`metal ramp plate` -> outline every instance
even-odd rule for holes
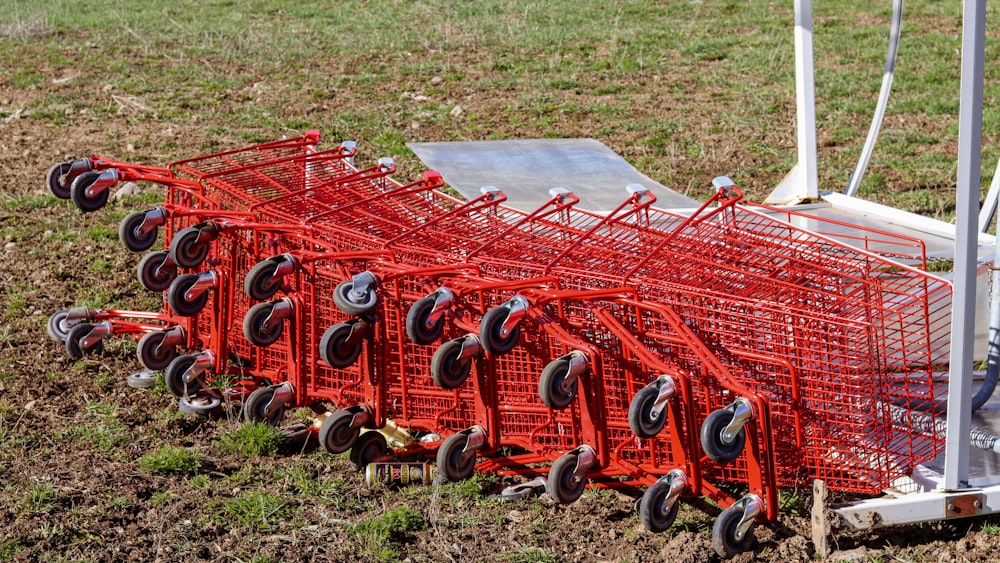
[[[479,197],[481,187],[491,185],[499,188],[508,196],[507,204],[517,209],[534,210],[550,199],[549,190],[554,187],[564,187],[580,198],[579,208],[599,212],[612,210],[626,199],[626,186],[633,183],[642,184],[657,197],[656,206],[669,209],[699,207],[699,202],[662,185],[642,174],[611,149],[594,139],[530,139],[486,141],[409,143],[407,145],[426,166],[441,173],[447,183],[467,198]]]

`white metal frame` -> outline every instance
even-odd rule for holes
[[[950,229],[956,245],[953,285],[954,293],[952,317],[951,366],[948,390],[948,404],[943,475],[920,465],[914,472],[913,480],[923,491],[891,498],[868,499],[833,508],[844,526],[853,529],[864,529],[972,516],[1000,511],[1000,482],[970,483],[969,476],[973,349],[975,314],[976,249],[982,237],[984,217],[979,211],[979,189],[981,178],[982,117],[985,46],[985,0],[964,0],[956,215],[956,224]],[[796,0],[796,39],[799,163],[768,201],[783,202],[810,199],[815,189],[815,119],[812,68],[810,0]],[[834,206],[852,200],[854,205],[866,205],[847,196],[838,195],[823,199]],[[899,221],[907,221],[906,214],[899,211]]]

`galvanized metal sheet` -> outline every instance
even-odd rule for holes
[[[699,202],[662,185],[642,174],[611,149],[594,139],[529,139],[517,140],[407,143],[424,164],[441,173],[446,182],[467,198],[479,197],[481,187],[490,185],[499,187],[507,196],[510,207],[532,211],[550,199],[549,190],[554,187],[564,187],[580,198],[579,208],[600,212],[613,209],[627,198],[626,186],[634,183],[643,185],[656,196],[658,208],[691,208],[699,206]]]

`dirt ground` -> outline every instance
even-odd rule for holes
[[[704,503],[684,503],[677,525],[661,535],[644,532],[635,511],[637,492],[589,490],[579,502],[564,506],[544,497],[510,503],[491,498],[514,479],[479,478],[473,487],[370,487],[344,456],[329,456],[311,443],[264,457],[228,453],[218,445],[236,428],[237,404],[215,417],[176,416],[177,401],[164,391],[130,389],[125,378],[139,368],[130,339],[112,338],[102,354],[72,362],[61,345],[45,335],[50,313],[83,303],[154,309],[159,302],[133,280],[137,256],[123,249],[117,239],[117,222],[126,212],[149,206],[130,198],[112,202],[106,211],[87,215],[48,194],[42,181],[50,164],[95,152],[119,159],[164,164],[163,154],[136,146],[136,126],[127,108],[117,117],[91,117],[86,100],[94,91],[47,81],[34,90],[18,90],[0,82],[0,100],[5,108],[28,107],[34,100],[54,93],[80,103],[58,119],[10,114],[0,121],[0,172],[2,176],[0,310],[0,561],[336,561],[351,560],[462,561],[704,561],[717,559],[711,547],[711,524],[718,510]],[[830,561],[994,561],[1000,538],[995,519],[974,519],[865,533],[835,535]],[[787,491],[779,521],[756,526],[754,550],[736,557],[737,561],[816,561],[809,537],[810,491]],[[169,146],[174,155],[202,154],[206,132],[214,123],[178,120],[140,123],[145,147]],[[702,184],[730,161],[762,158],[706,130],[705,144],[718,148],[699,162],[672,161]],[[138,461],[167,443],[199,453],[202,462],[194,474],[166,475],[141,469]],[[449,91],[469,114],[486,115],[504,93]],[[397,119],[415,141],[447,140],[449,132],[435,123],[416,123],[406,115]],[[380,535],[372,523],[399,506],[417,510],[417,524],[399,525]],[[644,149],[624,130],[603,141],[627,158],[636,159]],[[322,109],[304,92],[299,98],[284,90],[286,111],[304,117]],[[587,136],[598,127],[584,116],[569,116],[562,130]],[[636,112],[651,111],[664,103],[653,95],[636,97]],[[741,178],[759,192],[775,178]],[[225,104],[247,103],[250,92],[234,92]],[[233,138],[220,140],[218,148],[234,148],[243,144]],[[529,138],[536,132],[520,123],[515,135]],[[420,164],[403,161],[404,174],[415,174]],[[783,123],[795,123],[790,100]]]

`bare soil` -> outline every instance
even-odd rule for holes
[[[0,82],[2,107],[28,107],[35,99],[54,94],[82,103],[82,109],[68,106],[61,119],[14,115],[0,121],[0,172],[5,190],[0,195],[0,259],[0,475],[0,560],[31,561],[341,561],[345,560],[482,561],[715,561],[709,532],[718,509],[701,502],[684,503],[677,525],[661,535],[644,532],[635,511],[636,491],[591,491],[573,505],[561,506],[546,497],[506,503],[491,498],[514,479],[479,479],[480,490],[370,487],[345,458],[326,455],[312,443],[271,456],[247,457],[221,452],[219,439],[235,428],[236,406],[215,418],[171,416],[178,404],[168,393],[128,388],[125,377],[139,369],[128,338],[108,343],[104,353],[76,363],[45,332],[47,316],[89,298],[135,308],[157,304],[133,279],[137,256],[123,249],[116,238],[117,219],[139,206],[128,199],[112,203],[107,211],[84,216],[69,203],[50,197],[42,184],[47,168],[57,161],[97,153],[123,160],[165,164],[167,157],[152,146],[184,156],[203,154],[207,130],[221,123],[149,117],[139,123],[126,103],[118,116],[94,118],[86,111],[111,99],[86,88],[47,81],[33,90],[19,90]],[[1000,538],[993,519],[973,519],[881,531],[833,536],[831,561],[994,561]],[[810,538],[810,491],[788,491],[779,521],[757,526],[754,550],[736,557],[738,561],[816,561]],[[729,163],[764,158],[746,150],[728,134],[706,131],[702,138],[711,149],[695,162],[682,155],[668,163],[699,186],[706,186],[716,170],[730,170]],[[204,457],[196,476],[156,474],[141,470],[137,460],[167,444],[190,448]],[[221,102],[229,106],[280,95],[288,114],[304,118],[332,110],[307,92],[260,90],[252,94],[250,85]],[[401,506],[413,507],[422,515],[425,525],[396,530],[381,539],[369,540],[356,526]],[[467,113],[483,116],[509,102],[503,92],[455,87],[444,97],[461,103]],[[410,140],[449,140],[455,132],[404,113],[393,117]],[[648,77],[635,100],[635,112],[677,113],[656,85],[672,77]],[[618,131],[601,140],[631,160],[638,160],[647,147],[634,132]],[[559,128],[566,136],[590,136],[603,125],[597,117],[568,113]],[[525,123],[489,126],[489,137],[531,137],[544,133]],[[235,503],[253,492],[275,496],[279,503],[241,511]],[[790,136],[795,114],[790,100],[774,120],[788,127],[768,134]],[[738,179],[761,193],[776,177]],[[220,149],[241,146],[239,139],[213,139]],[[686,107],[710,114],[711,98]],[[403,161],[403,176],[420,170],[419,163]],[[353,103],[354,92],[338,91],[338,103]],[[927,132],[937,134],[945,125],[927,122]],[[69,69],[43,69],[56,79]]]

